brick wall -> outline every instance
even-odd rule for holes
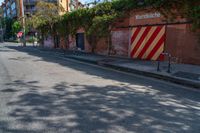
[[[167,30],[166,41],[165,51],[171,53],[173,57],[179,58],[178,59],[178,61],[182,63],[196,64],[200,64],[200,44],[198,41],[197,33],[194,33],[190,31],[190,25],[186,24],[181,24],[183,25],[171,25],[167,26]]]
[[[51,36],[47,36],[46,38],[45,36],[44,43],[44,47],[53,48],[54,46],[53,42],[53,38]]]
[[[113,54],[120,56],[124,56],[128,57],[129,53],[128,55],[129,45],[129,30],[127,29],[123,29],[125,30],[118,30],[112,31],[112,43],[114,52]]]
[[[198,64],[200,64],[200,44],[198,40],[197,33],[192,32],[190,26],[190,24],[180,24],[187,21],[186,20],[186,19],[180,17],[176,17],[178,18],[172,22],[175,24],[170,25],[166,25],[166,37],[165,48],[165,52],[172,54],[172,56],[177,58],[179,63]],[[145,26],[150,25],[165,24],[166,22],[165,18],[161,16],[162,17],[156,18],[146,19],[142,19],[136,20],[135,14],[136,15],[140,15],[148,13],[154,12],[156,11],[150,10],[135,10],[130,12],[130,25],[133,26],[139,26],[143,25]]]
[[[178,18],[172,23],[177,23],[177,24],[167,25],[166,26],[166,33],[165,52],[172,54],[172,56],[177,58],[180,63],[199,64],[200,64],[200,44],[197,37],[195,33],[191,32],[189,24],[178,24],[178,23],[182,23],[186,22],[186,20],[180,17],[176,17]],[[141,15],[149,13],[153,13],[157,11],[151,10],[146,10],[142,9],[144,10],[134,10],[130,12],[130,16],[117,20],[115,24],[115,28],[113,28],[112,35],[112,54],[118,56],[129,57],[129,50],[130,44],[129,42],[131,34],[130,30],[134,27],[140,26],[155,25],[166,24],[166,19],[161,15],[160,17],[150,18],[140,19],[136,19],[136,15]],[[105,39],[101,39],[97,44],[96,53],[107,55],[108,51],[108,45],[106,40]],[[69,48],[71,49],[76,46],[76,41],[74,38],[70,38],[70,43]],[[85,51],[87,52],[91,52],[91,48],[85,37]],[[81,29],[77,32],[81,33],[85,31]]]

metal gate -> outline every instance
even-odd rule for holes
[[[166,34],[166,27],[164,26],[148,26],[144,27],[141,27],[133,28],[131,32],[132,34],[131,33],[130,56],[132,58],[148,60],[158,60],[158,59],[161,55],[163,53],[164,49]]]

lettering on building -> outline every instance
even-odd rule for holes
[[[138,15],[134,16],[136,17],[136,20],[146,19],[157,18],[161,17],[161,14],[158,12],[154,12],[156,13],[149,13],[142,15]]]

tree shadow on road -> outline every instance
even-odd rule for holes
[[[44,88],[37,85],[38,81],[32,81],[28,82],[22,81],[15,81],[7,84],[7,88],[21,88],[13,92],[13,98],[6,104],[11,109],[8,114],[10,120],[14,119],[14,122],[4,121],[0,120],[0,132],[19,133],[29,132],[38,133],[42,133],[46,132],[51,133],[66,133],[70,132],[77,133],[110,133],[147,132],[190,132],[194,133],[199,131],[200,111],[200,105],[198,95],[192,95],[197,101],[191,98],[178,97],[174,94],[165,93],[161,91],[148,87],[137,85],[131,88],[127,85],[115,86],[113,85],[100,87],[92,85],[84,85],[80,83],[74,84],[70,84],[66,82],[61,82],[56,84],[50,88]],[[4,93],[11,93],[9,92],[1,92]]]
[[[191,98],[194,100],[199,100],[199,98],[197,97],[193,97],[194,92],[193,91],[189,91],[178,86],[174,86],[168,85],[170,83],[164,82],[159,82],[155,81],[150,78],[149,78],[146,80],[143,79],[145,78],[134,76],[129,76],[125,74],[120,73],[109,70],[96,67],[95,68],[91,66],[86,64],[82,64],[76,63],[59,58],[56,56],[52,56],[49,54],[54,54],[54,52],[53,51],[49,53],[44,53],[37,50],[38,49],[31,46],[24,47],[14,46],[6,46],[7,48],[16,50],[22,52],[26,53],[32,56],[39,57],[39,59],[33,59],[32,61],[33,63],[38,62],[49,62],[58,64],[62,66],[66,67],[83,72],[89,75],[93,75],[96,76],[101,77],[104,79],[111,79],[113,80],[127,83],[140,85],[152,87],[161,91],[175,95],[179,97],[188,98],[190,99]],[[30,57],[18,57],[20,58],[24,58],[28,60],[32,60],[31,59]],[[60,55],[60,57],[63,57],[63,55]]]

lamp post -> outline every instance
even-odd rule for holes
[[[4,37],[3,32],[3,28],[2,24],[3,26],[2,19],[1,17],[0,20],[1,18],[0,23],[1,25],[0,30],[1,36],[0,41],[3,42],[3,35]]]
[[[23,46],[26,47],[26,41],[25,28],[26,28],[25,25],[25,17],[24,8],[24,4],[23,0],[21,0],[21,4],[22,16],[23,32]]]

